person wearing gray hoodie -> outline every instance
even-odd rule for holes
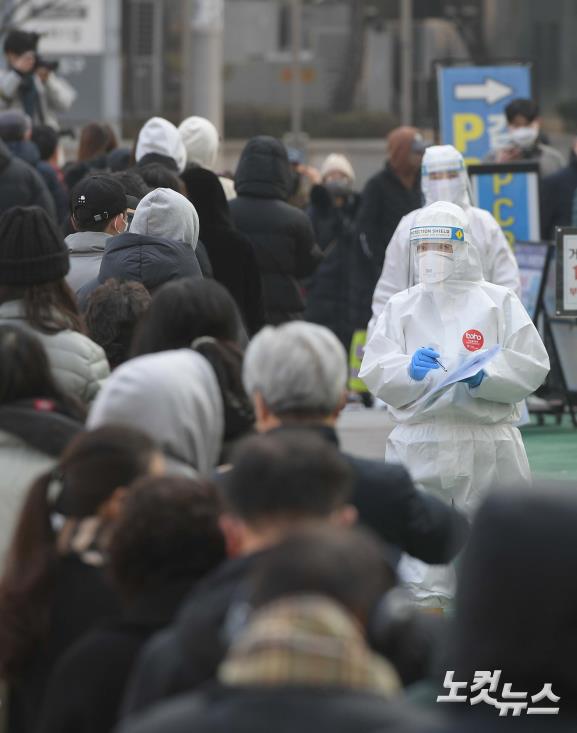
[[[168,473],[191,477],[210,474],[219,462],[224,432],[224,407],[218,382],[213,368],[205,357],[190,349],[179,349],[137,357],[120,366],[107,381],[89,414],[87,424],[90,429],[107,424],[122,424],[139,428],[151,436],[164,452]]]
[[[98,275],[79,290],[78,297],[82,310],[86,307],[87,301],[93,290],[111,277],[122,281],[140,281],[151,293],[166,282],[184,277],[203,277],[195,252],[199,234],[199,220],[196,210],[187,198],[171,189],[157,188],[145,196],[137,206],[129,231],[107,240]]]

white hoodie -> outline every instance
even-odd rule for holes
[[[135,158],[137,163],[146,155],[152,153],[169,157],[175,161],[179,175],[186,168],[186,151],[178,130],[172,123],[162,117],[153,117],[147,121],[141,129],[138,138],[135,153]]]

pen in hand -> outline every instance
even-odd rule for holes
[[[435,358],[434,361],[447,373],[448,371],[438,358]],[[420,347],[423,348],[427,348],[425,347]],[[431,348],[433,347],[428,347]]]

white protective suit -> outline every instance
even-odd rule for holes
[[[489,282],[512,289],[519,295],[521,291],[519,270],[513,253],[499,225],[490,212],[471,205],[468,180],[463,157],[452,145],[428,147],[423,157],[421,184],[426,206],[441,200],[457,204],[465,211],[468,220],[472,243],[479,253],[484,278]],[[423,209],[417,209],[404,216],[399,223],[387,247],[383,270],[374,292],[372,306],[372,317],[368,327],[369,338],[380,314],[392,295],[411,286],[409,271],[409,234],[417,216]],[[452,172],[456,177],[448,180],[432,180],[431,175]]]
[[[518,403],[540,386],[549,371],[549,358],[539,335],[524,307],[512,290],[483,280],[477,248],[470,246],[467,217],[460,207],[446,202],[438,202],[416,214],[415,226],[461,227],[461,242],[454,242],[453,272],[446,280],[432,285],[421,283],[390,297],[366,347],[359,375],[374,395],[385,402],[396,425],[387,441],[385,460],[404,464],[418,485],[471,516],[490,484],[512,484],[531,480],[529,466],[520,433],[513,424],[518,417]],[[498,344],[502,350],[485,366],[485,378],[476,389],[460,382],[451,387],[426,408],[415,406],[415,401],[444,379],[446,373],[441,369],[430,370],[420,382],[409,377],[409,367],[413,353],[423,347],[431,347],[440,354],[439,360],[449,373],[477,352],[481,353]],[[453,593],[451,576],[445,568],[429,567],[414,560],[414,590],[417,597],[440,596],[451,597]]]

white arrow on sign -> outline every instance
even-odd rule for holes
[[[514,89],[510,86],[488,77],[482,84],[457,84],[454,91],[456,100],[484,100],[489,104],[494,104],[512,94]]]

